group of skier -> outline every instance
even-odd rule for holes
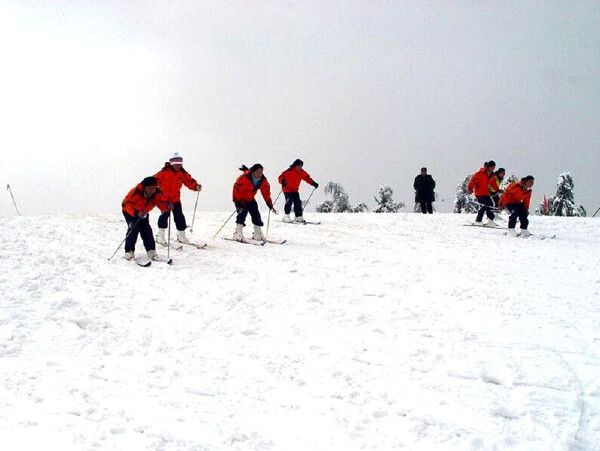
[[[203,187],[183,167],[183,158],[176,152],[157,174],[145,178],[129,192],[122,202],[122,210],[128,228],[125,240],[125,259],[132,260],[135,256],[135,246],[138,236],[141,237],[148,256],[151,260],[159,259],[156,249],[156,243],[167,246],[166,232],[169,219],[172,212],[177,231],[177,242],[190,244],[185,232],[187,225],[182,209],[180,194],[182,186],[199,193]],[[233,200],[236,210],[236,227],[232,238],[237,241],[246,242],[242,231],[249,213],[254,227],[252,239],[262,241],[267,240],[262,231],[263,224],[258,205],[255,199],[256,194],[259,190],[269,209],[277,214],[271,196],[270,184],[263,173],[263,166],[257,163],[249,168],[244,165],[239,169],[244,172],[236,180],[233,186]],[[303,169],[303,160],[297,159],[278,177],[285,199],[283,222],[304,223],[303,209],[298,190],[302,179],[316,189],[319,185]],[[161,212],[158,221],[158,232],[155,240],[149,221],[148,214],[156,206]],[[289,216],[293,207],[295,216],[294,220]]]
[[[529,175],[516,182],[511,183],[502,193],[501,186],[505,173],[505,168],[500,168],[496,171],[496,162],[490,160],[472,176],[468,184],[468,192],[475,195],[479,208],[475,221],[475,225],[482,225],[483,216],[486,215],[488,219],[486,226],[497,227],[494,211],[500,211],[505,209],[509,212],[508,227],[508,234],[515,236],[529,237],[530,233],[528,229],[528,217],[534,177]],[[520,234],[516,230],[517,219],[520,223]]]
[[[176,152],[157,174],[145,178],[128,193],[122,203],[122,209],[128,228],[125,240],[125,259],[133,260],[136,240],[140,235],[149,259],[157,259],[156,243],[167,246],[166,230],[172,212],[177,232],[177,242],[190,244],[186,234],[187,223],[182,210],[180,194],[182,186],[199,193],[203,187],[183,167],[183,158]],[[496,163],[491,160],[471,176],[468,186],[469,194],[474,193],[479,208],[475,221],[475,225],[483,225],[483,215],[488,216],[486,226],[497,227],[494,213],[505,209],[509,212],[508,233],[516,236],[516,222],[520,222],[520,236],[530,236],[528,229],[528,215],[534,177],[529,175],[511,184],[502,192],[501,186],[505,175],[505,168],[496,169]],[[243,231],[248,213],[254,226],[252,240],[266,241],[266,237],[262,231],[263,223],[255,196],[259,190],[269,210],[277,214],[271,195],[270,184],[263,172],[263,166],[257,163],[249,168],[244,165],[239,169],[244,172],[234,182],[232,196],[236,211],[236,224],[233,240],[246,242]],[[285,198],[283,222],[304,222],[302,204],[299,193],[299,186],[303,180],[316,189],[318,185],[303,168],[303,160],[297,159],[277,177]],[[433,207],[435,182],[424,166],[416,177],[413,186],[423,214],[432,213]],[[161,211],[158,221],[158,232],[155,240],[147,215],[155,206]],[[295,218],[289,217],[293,207]]]

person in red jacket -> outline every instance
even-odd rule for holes
[[[163,212],[168,212],[173,209],[173,205],[169,203],[167,199],[157,187],[157,181],[155,177],[146,177],[128,193],[122,202],[122,212],[128,225],[128,229],[125,241],[125,259],[130,260],[135,257],[134,251],[138,235],[140,235],[149,258],[154,259],[157,254],[155,250],[155,243],[148,215],[151,210],[156,206]]]
[[[517,236],[516,227],[517,218],[519,221],[521,230],[520,235],[527,238],[531,233],[527,230],[529,222],[528,218],[530,202],[532,193],[532,187],[534,184],[534,176],[528,175],[517,182],[511,183],[507,188],[500,201],[500,207],[507,209],[510,214],[508,222],[509,235]]]
[[[490,194],[490,180],[493,174],[496,165],[494,161],[492,160],[483,164],[485,165],[472,175],[468,185],[469,194],[474,193],[480,207],[477,214],[476,223],[481,224],[484,214],[486,214],[488,219],[487,226],[495,227],[498,225],[494,222],[495,216],[492,210],[495,206]]]
[[[276,213],[271,198],[270,189],[270,185],[263,173],[263,165],[256,163],[249,169],[244,165],[239,169],[244,172],[237,179],[233,186],[233,201],[237,210],[236,227],[233,238],[238,241],[245,241],[243,234],[243,229],[247,215],[249,212],[254,226],[253,239],[263,241],[266,239],[262,232],[263,223],[255,197],[257,191],[260,191],[269,209]]]
[[[185,243],[190,243],[185,234],[187,226],[181,203],[180,192],[182,185],[194,191],[201,191],[202,187],[183,167],[183,158],[176,152],[159,172],[154,175],[158,182],[159,187],[169,202],[173,204],[173,216],[177,231],[177,241]],[[167,245],[166,241],[165,232],[168,226],[168,221],[170,212],[168,211],[159,216],[158,223],[158,233],[155,240],[163,245]]]
[[[303,170],[303,161],[297,158],[288,169],[279,176],[278,180],[281,185],[286,200],[284,208],[284,213],[283,222],[292,222],[290,215],[293,204],[295,217],[294,221],[304,223],[302,204],[299,193],[299,187],[302,180],[311,185],[316,189],[320,185],[312,179],[308,173]]]

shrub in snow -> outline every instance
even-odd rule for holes
[[[574,182],[570,173],[566,172],[559,175],[557,185],[557,190],[556,195],[542,201],[536,210],[535,213],[539,215],[564,216],[585,217],[586,213],[584,207],[574,201]]]
[[[378,205],[374,210],[375,213],[395,213],[397,212],[406,205],[402,202],[397,203],[393,201],[393,191],[389,185],[383,185],[379,190],[379,197],[374,197]]]
[[[352,209],[352,212],[357,213],[361,213],[369,211],[368,210],[368,206],[364,203],[362,202]]]
[[[468,192],[468,185],[472,175],[468,175],[457,187],[456,190],[454,204],[454,213],[476,213],[478,210],[478,206],[472,202]]]

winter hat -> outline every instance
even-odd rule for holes
[[[178,152],[175,152],[171,158],[170,157],[169,161],[171,165],[176,164],[183,164],[183,159]]]
[[[301,166],[303,166],[303,161],[299,159],[296,159],[292,164],[290,167]]]
[[[157,180],[155,177],[151,176],[144,178],[141,183],[143,187],[152,186],[156,186],[157,184]]]

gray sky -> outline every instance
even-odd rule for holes
[[[89,213],[119,213],[122,197],[145,176],[156,173],[175,150],[184,156],[184,166],[204,187],[199,204],[200,210],[232,210],[231,189],[239,164],[263,163],[275,196],[280,190],[275,178],[296,158],[305,160],[305,168],[320,184],[335,180],[344,186],[353,204],[364,201],[371,207],[382,183],[393,187],[395,200],[413,204],[412,180],[425,165],[438,183],[438,211],[450,211],[456,185],[490,158],[517,176],[535,175],[534,202],[554,193],[558,174],[569,170],[574,177],[576,198],[592,214],[600,204],[598,184],[600,128],[600,3],[596,1],[223,1],[55,1],[0,0],[0,148],[1,216],[15,213],[5,186],[10,183],[22,214]],[[188,191],[183,198],[185,210],[192,210],[196,195]],[[311,201],[312,206],[326,198],[320,188]]]

